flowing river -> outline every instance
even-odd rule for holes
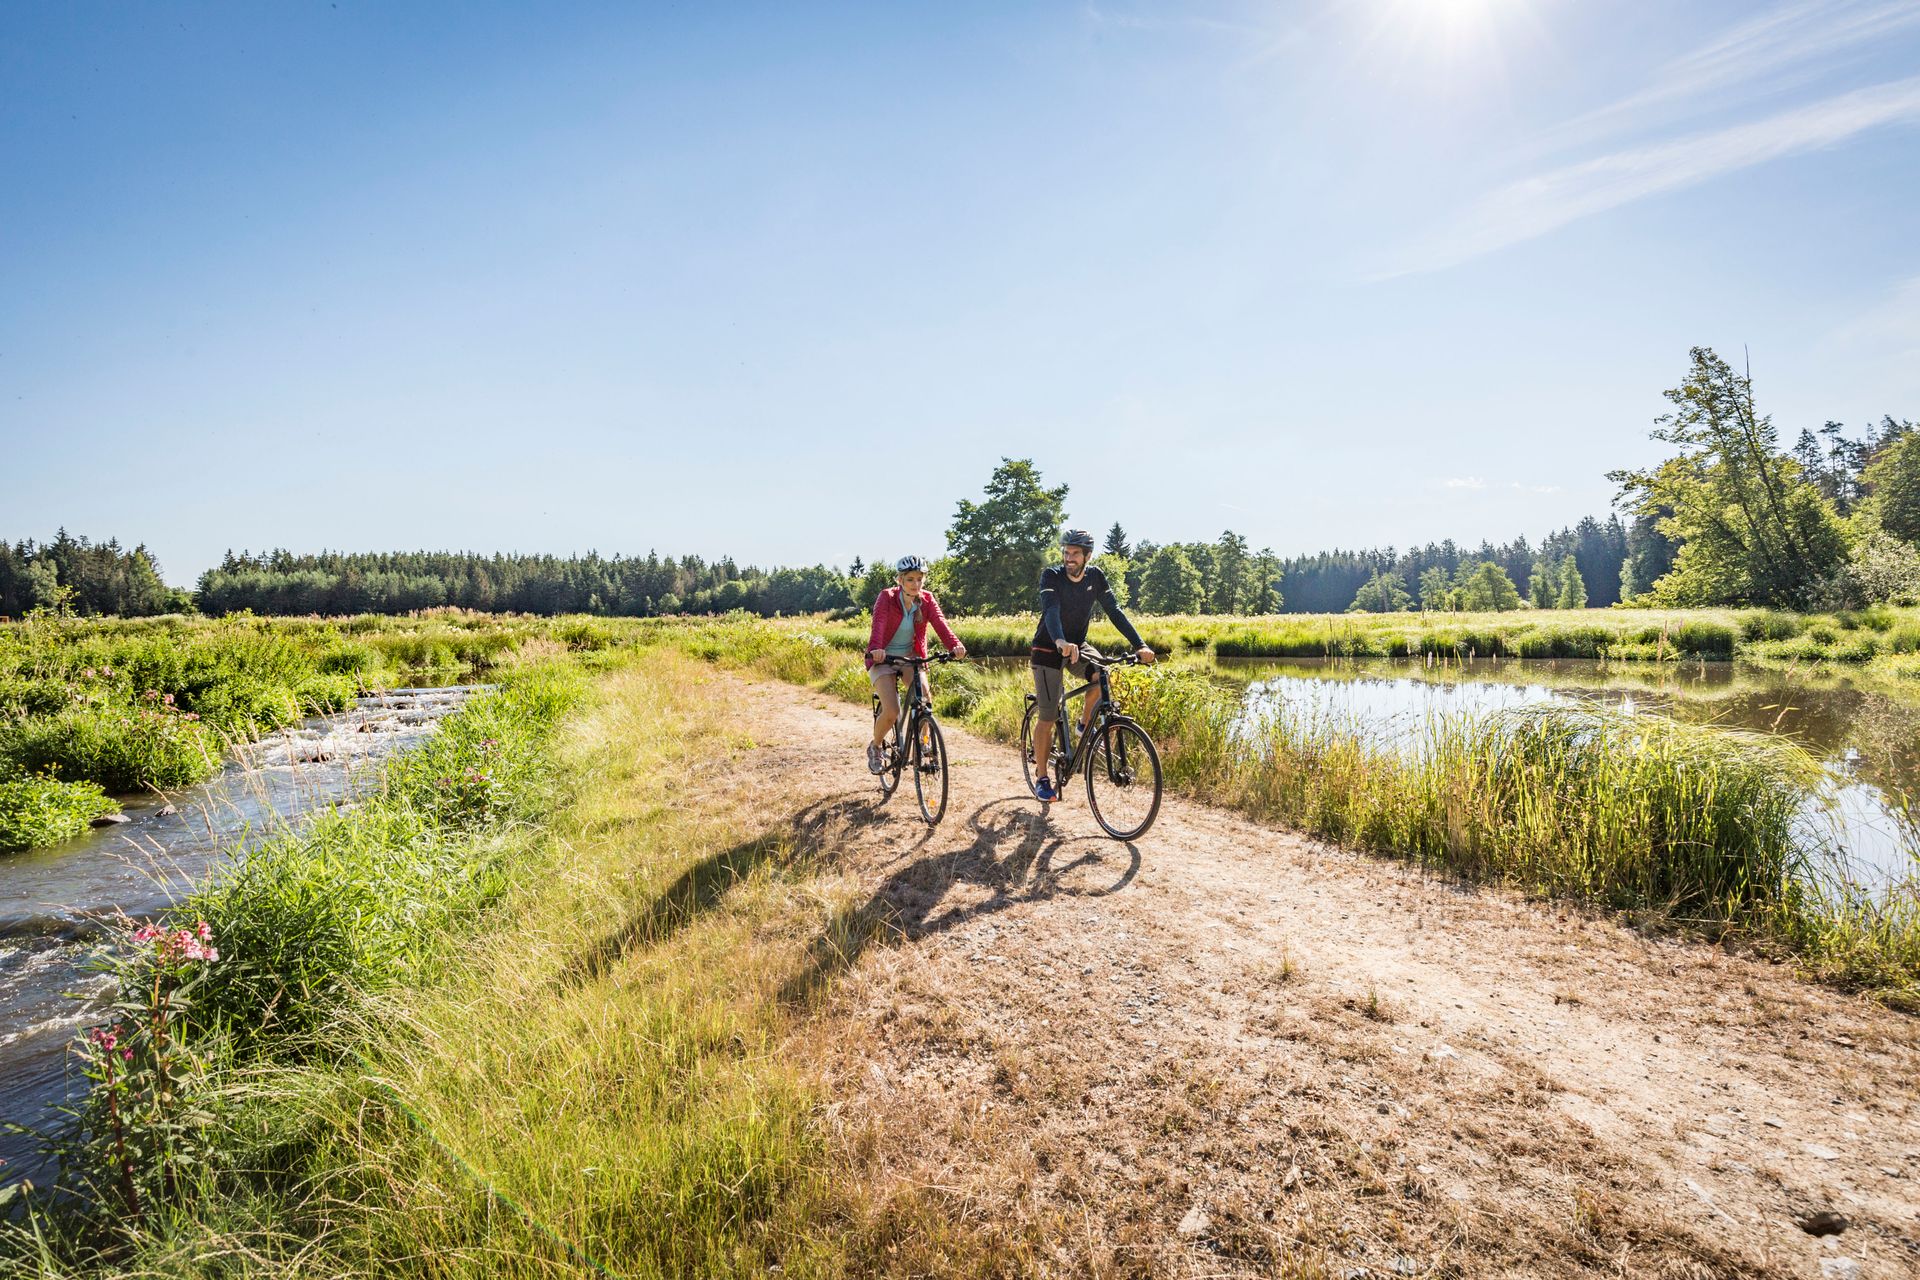
[[[179,794],[123,800],[128,822],[99,829],[60,845],[0,856],[0,1119],[41,1129],[58,1127],[58,1105],[77,1095],[84,1083],[68,1050],[78,1029],[101,1019],[112,981],[93,966],[111,921],[152,917],[198,884],[244,846],[349,797],[383,757],[413,745],[476,690],[474,686],[398,690],[364,698],[349,712],[315,719],[237,749],[216,778]],[[42,1182],[50,1172],[32,1135],[0,1131],[0,1186],[26,1176]]]

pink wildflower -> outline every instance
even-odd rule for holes
[[[143,945],[152,941],[161,935],[162,931],[155,925],[145,925],[133,935],[132,941],[138,945]]]

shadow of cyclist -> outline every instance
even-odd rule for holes
[[[865,790],[822,798],[798,812],[791,822],[698,860],[665,889],[576,957],[555,979],[559,987],[595,980],[631,949],[663,940],[718,905],[728,892],[762,866],[830,865],[850,835],[887,819],[871,805],[871,794]]]
[[[959,847],[922,856],[889,875],[864,904],[839,910],[809,947],[800,969],[782,988],[783,1001],[809,1001],[837,973],[850,967],[874,941],[911,942],[1015,905],[1063,895],[1097,897],[1121,891],[1137,876],[1142,861],[1137,847],[1101,837],[1067,837],[1056,834],[1025,796],[989,802],[974,811],[964,825],[967,842]],[[944,904],[948,893],[958,884],[973,884],[988,891],[986,896],[965,904]]]

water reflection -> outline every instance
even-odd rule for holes
[[[1920,844],[1914,801],[1920,794],[1920,692],[1910,699],[1844,675],[1819,678],[1740,664],[1628,665],[1564,660],[1549,662],[1495,661],[1430,666],[1418,661],[1330,660],[1218,662],[1215,675],[1244,689],[1249,717],[1281,715],[1300,723],[1351,733],[1393,750],[1418,750],[1424,737],[1417,730],[1431,717],[1481,714],[1552,702],[1573,703],[1786,736],[1825,762],[1834,780],[1826,795],[1803,815],[1801,833],[1805,847],[1830,859],[1834,876],[1877,895],[1916,881]]]

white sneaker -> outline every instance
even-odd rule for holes
[[[867,760],[870,773],[877,775],[884,771],[885,758],[881,746],[870,742],[867,749]]]

